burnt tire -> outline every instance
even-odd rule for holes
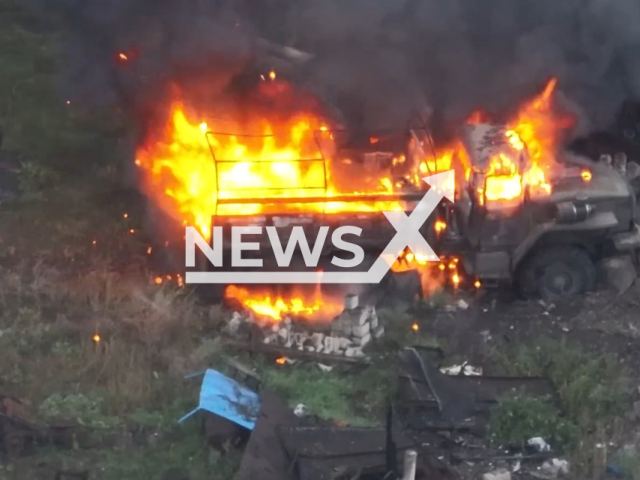
[[[527,298],[540,297],[549,301],[554,301],[572,298],[595,288],[596,280],[596,269],[594,263],[585,251],[576,247],[558,247],[538,252],[527,261],[521,270],[518,280],[519,291]]]

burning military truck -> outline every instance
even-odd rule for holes
[[[242,122],[225,112],[197,117],[197,111],[178,100],[172,102],[167,123],[140,146],[136,162],[141,171],[146,192],[161,209],[183,225],[194,225],[209,239],[212,225],[274,226],[284,246],[294,226],[303,226],[311,249],[319,225],[354,225],[362,227],[363,249],[376,253],[384,248],[395,231],[381,212],[402,211],[409,214],[428,189],[422,177],[452,169],[456,171],[456,203],[444,203],[420,230],[443,260],[438,266],[405,250],[391,270],[398,272],[414,269],[420,272],[423,290],[430,291],[447,283],[455,287],[513,283],[528,295],[540,294],[551,298],[575,295],[593,287],[596,280],[595,265],[599,259],[625,252],[633,253],[640,244],[640,235],[634,221],[635,198],[626,181],[613,167],[593,163],[561,151],[561,133],[572,126],[571,117],[557,114],[552,106],[555,79],[551,80],[542,93],[520,107],[511,120],[495,125],[483,114],[473,114],[464,124],[454,141],[442,147],[434,144],[423,118],[399,132],[356,133],[345,129],[316,112],[290,109],[304,103],[291,100],[296,90],[273,73],[264,76],[257,94],[268,97],[268,105],[288,104],[287,110],[243,111]],[[242,289],[244,302],[289,304],[294,300],[252,289]]]
[[[527,296],[538,295],[551,299],[572,296],[593,288],[596,282],[596,264],[598,260],[618,254],[633,254],[640,245],[640,231],[635,221],[635,196],[627,180],[617,169],[605,164],[597,164],[569,153],[555,153],[553,162],[544,168],[536,162],[516,133],[506,127],[487,124],[465,125],[460,134],[463,155],[470,161],[469,175],[459,178],[457,202],[444,210],[443,217],[449,227],[439,246],[441,252],[452,251],[459,255],[466,272],[480,279],[484,285],[512,282]]]

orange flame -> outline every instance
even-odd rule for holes
[[[343,310],[343,299],[333,298],[327,295],[323,295],[317,285],[313,293],[298,292],[289,296],[277,295],[267,292],[230,285],[226,290],[225,295],[226,299],[234,299],[253,312],[259,317],[268,321],[278,323],[288,316],[296,316],[308,321],[322,323],[329,322]]]
[[[182,103],[173,103],[169,120],[162,131],[157,131],[137,151],[136,164],[146,172],[144,180],[146,189],[162,208],[184,224],[196,226],[204,237],[210,237],[211,218],[216,215],[254,215],[269,209],[274,213],[316,212],[321,213],[395,211],[404,210],[404,205],[395,200],[355,201],[330,201],[336,195],[384,195],[394,193],[393,182],[383,173],[366,189],[351,188],[355,178],[362,184],[362,172],[355,166],[349,168],[346,162],[340,162],[348,171],[339,173],[331,161],[325,161],[323,150],[335,151],[332,135],[320,119],[310,114],[299,114],[287,121],[272,122],[264,118],[255,118],[248,127],[262,134],[251,137],[213,133],[213,130],[244,130],[238,124],[213,126],[205,122],[192,121],[188,116]],[[229,203],[232,199],[297,198],[312,197],[321,199],[316,203],[291,203],[266,206],[262,203]],[[219,162],[213,160],[212,153]]]

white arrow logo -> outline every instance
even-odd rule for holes
[[[315,284],[319,283],[334,284],[373,284],[381,281],[404,250],[409,247],[413,253],[426,261],[436,262],[440,260],[419,230],[444,197],[453,203],[455,199],[455,175],[453,169],[445,172],[422,178],[431,187],[408,217],[402,212],[383,212],[396,231],[396,234],[370,269],[366,272],[187,272],[185,278],[186,283],[239,284]]]

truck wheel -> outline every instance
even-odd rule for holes
[[[558,247],[538,252],[524,266],[518,279],[521,293],[528,297],[539,295],[546,300],[553,301],[571,298],[594,288],[596,281],[596,269],[589,255],[581,249],[576,247]]]

